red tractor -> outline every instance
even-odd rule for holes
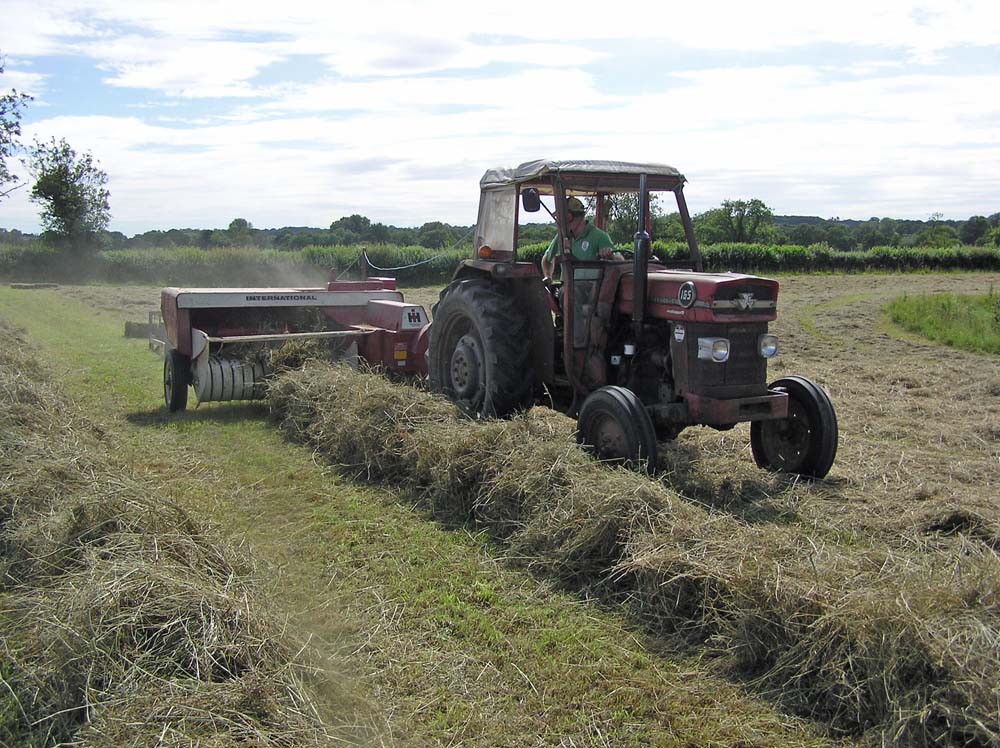
[[[837,418],[824,390],[807,378],[792,376],[767,384],[767,360],[778,353],[778,339],[768,332],[768,323],[776,318],[777,281],[734,273],[705,273],[682,190],[685,179],[675,168],[663,165],[599,161],[532,161],[511,169],[490,169],[482,178],[474,258],[463,262],[433,309],[427,363],[431,385],[473,416],[508,416],[542,399],[578,420],[578,440],[602,459],[654,467],[658,441],[674,439],[687,425],[706,425],[723,431],[748,420],[754,460],[763,468],[821,478],[830,470],[837,450]],[[534,262],[518,261],[518,227],[522,212],[549,211],[556,223],[560,247],[566,234],[567,201],[573,197],[592,202],[597,228],[603,228],[613,196],[637,196],[636,233],[630,259],[584,262],[563,251],[561,258],[563,283],[546,284]],[[651,256],[649,196],[668,192],[674,195],[689,249],[689,268],[669,268]]]

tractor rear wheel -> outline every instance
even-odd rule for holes
[[[165,403],[168,411],[173,412],[183,411],[187,406],[188,388],[190,380],[190,358],[171,348],[166,354],[164,361],[164,375],[163,373]]]
[[[657,440],[652,420],[636,394],[630,390],[619,386],[605,386],[591,393],[584,401],[579,413],[577,425],[577,441],[600,460],[637,467],[651,473],[655,470],[657,463]]]
[[[511,297],[489,281],[475,279],[456,282],[444,290],[434,310],[429,336],[428,371],[432,389],[449,397],[467,414],[477,417],[503,417],[531,406],[534,393],[535,379],[531,366],[528,322]]]
[[[833,464],[838,444],[838,429],[836,417],[831,401],[822,388],[805,377],[793,376],[777,380],[770,385],[770,389],[787,393],[789,398],[788,417],[781,419],[752,422],[751,427],[751,447],[756,464],[765,469],[820,479],[826,476]]]

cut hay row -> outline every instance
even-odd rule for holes
[[[509,421],[472,422],[461,418],[450,403],[377,375],[317,364],[277,378],[270,391],[270,408],[283,429],[352,476],[408,489],[439,520],[476,526],[503,544],[508,555],[525,567],[625,605],[647,628],[692,642],[787,709],[825,722],[834,734],[858,735],[888,745],[997,745],[1000,741],[1000,638],[997,631],[1000,575],[993,551],[971,542],[959,556],[921,547],[911,553],[855,538],[849,546],[835,545],[790,526],[748,524],[689,502],[661,482],[596,464],[574,446],[570,421],[541,408]]]
[[[102,430],[84,418],[48,379],[19,337],[0,325],[0,746],[246,745],[273,746],[323,746],[343,743],[351,728],[326,728],[301,685],[311,672],[298,649],[254,590],[249,559],[202,531],[178,506],[162,499],[108,455]]]

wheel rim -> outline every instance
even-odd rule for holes
[[[790,399],[787,418],[762,422],[762,446],[768,463],[775,468],[789,472],[796,472],[801,468],[808,457],[813,437],[813,429],[805,410],[797,400]]]
[[[450,377],[452,386],[457,397],[464,399],[473,399],[481,389],[481,383],[483,368],[483,359],[481,346],[479,342],[473,335],[468,334],[459,339],[452,354],[450,362]]]
[[[602,415],[595,418],[589,430],[587,442],[593,445],[594,451],[597,457],[602,460],[624,460],[630,457],[630,451],[627,437],[620,423],[610,415]]]

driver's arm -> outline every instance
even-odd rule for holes
[[[545,279],[552,280],[558,256],[557,248],[558,246],[558,235],[550,243],[547,249],[543,254],[540,265],[544,282]]]
[[[542,269],[543,280],[547,279],[551,280],[555,271],[556,258],[549,259],[547,255],[543,255],[541,262],[541,271]]]

